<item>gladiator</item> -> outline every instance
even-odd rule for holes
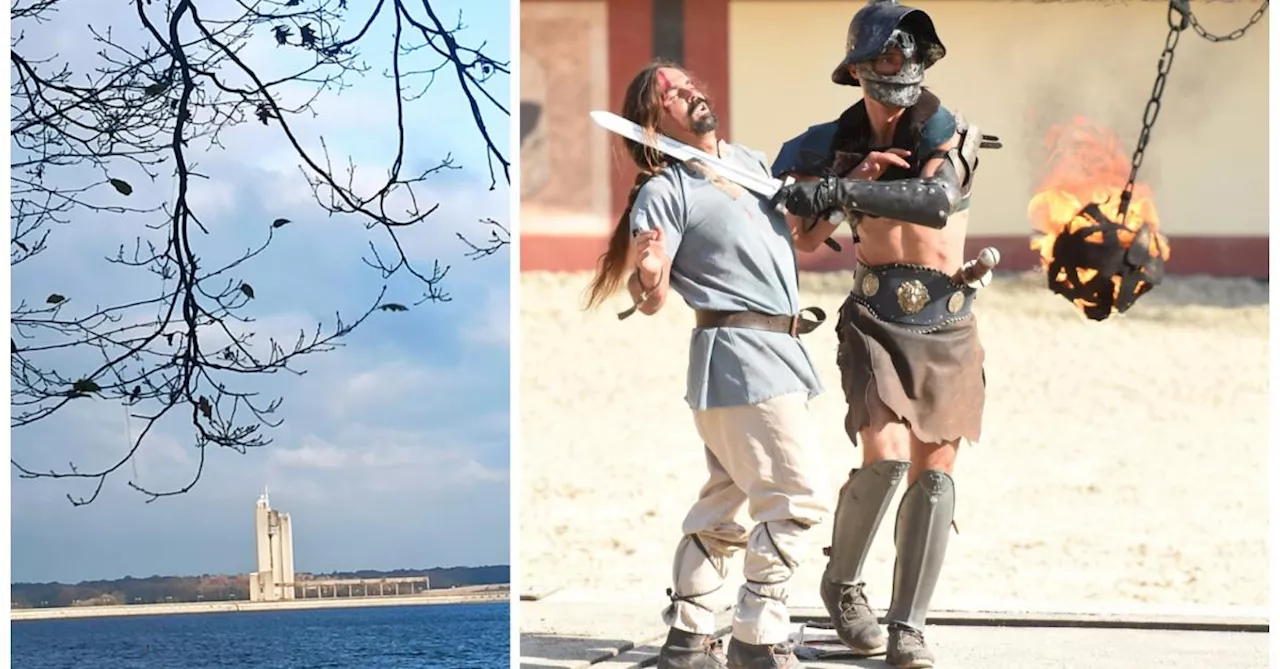
[[[625,138],[626,150],[639,172],[589,290],[589,307],[625,284],[634,306],[619,317],[656,314],[676,295],[693,310],[685,395],[702,448],[707,477],[693,498],[675,545],[668,599],[661,618],[670,629],[655,664],[660,669],[753,669],[799,667],[789,640],[792,627],[787,604],[789,583],[802,561],[806,534],[829,518],[832,497],[809,401],[823,390],[816,369],[800,337],[820,325],[826,315],[814,309],[815,319],[803,318],[799,302],[797,253],[786,215],[769,198],[750,192],[719,174],[706,161],[672,159],[649,147]],[[731,167],[767,179],[771,173],[764,153],[716,138],[717,120],[711,102],[683,68],[660,62],[643,69],[628,86],[620,115],[649,133],[659,133],[716,158]],[[717,635],[715,600],[728,579],[728,559],[743,555],[743,582],[737,592],[728,647]],[[752,519],[750,529],[735,521],[742,509]],[[665,439],[665,425],[654,436]]]
[[[903,669],[934,667],[935,657],[923,638],[927,614],[945,558],[956,501],[953,468],[961,440],[979,440],[985,397],[984,352],[971,308],[978,290],[990,283],[992,260],[964,262],[970,192],[979,148],[995,146],[923,85],[925,72],[947,53],[927,12],[890,1],[872,1],[857,12],[848,27],[845,54],[831,76],[834,84],[862,88],[862,98],[833,121],[814,126],[782,145],[771,171],[776,178],[792,177],[774,200],[785,206],[798,250],[814,251],[844,222],[853,226],[856,262],[852,289],[837,315],[837,363],[847,406],[845,429],[854,446],[863,446],[862,466],[852,470],[838,494],[820,594],[840,640],[860,656],[884,655],[887,663]],[[907,486],[897,511],[894,538],[896,553],[886,633],[868,604],[862,570],[876,532],[904,478]]]

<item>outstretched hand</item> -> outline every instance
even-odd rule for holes
[[[885,151],[871,151],[856,168],[850,171],[846,178],[865,180],[878,180],[890,166],[906,169],[910,169],[910,164],[906,159],[911,155],[910,151],[898,148],[890,148]]]

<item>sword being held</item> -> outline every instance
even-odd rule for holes
[[[596,110],[589,113],[596,124],[613,133],[650,147],[681,161],[696,160],[701,161],[722,177],[769,200],[773,199],[780,189],[794,179],[789,178],[785,181],[750,173],[715,156],[662,135],[646,133],[640,126],[622,117],[607,111]],[[838,252],[842,249],[833,239],[827,238],[825,244]]]

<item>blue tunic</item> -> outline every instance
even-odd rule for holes
[[[691,308],[699,310],[753,311],[786,316],[799,312],[797,257],[784,216],[772,208],[764,198],[718,178],[714,183],[698,167],[680,164],[669,167],[647,181],[638,192],[630,220],[632,231],[646,231],[661,226],[672,263],[670,286]],[[810,399],[823,391],[814,366],[801,341],[787,334],[742,328],[695,328],[691,335],[686,400],[694,410],[755,404],[791,392],[807,392]],[[766,177],[764,154],[722,141],[721,158]]]

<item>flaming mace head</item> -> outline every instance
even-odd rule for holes
[[[1164,269],[1164,255],[1159,237],[1145,221],[1136,231],[1127,249],[1118,235],[1122,232],[1129,232],[1128,228],[1109,219],[1096,203],[1090,203],[1079,213],[1092,224],[1072,231],[1064,230],[1055,238],[1047,274],[1050,290],[1081,306],[1084,315],[1094,321],[1106,320],[1114,310],[1124,313],[1144,294],[1162,281]],[[1081,273],[1092,275],[1086,280],[1081,279]]]

